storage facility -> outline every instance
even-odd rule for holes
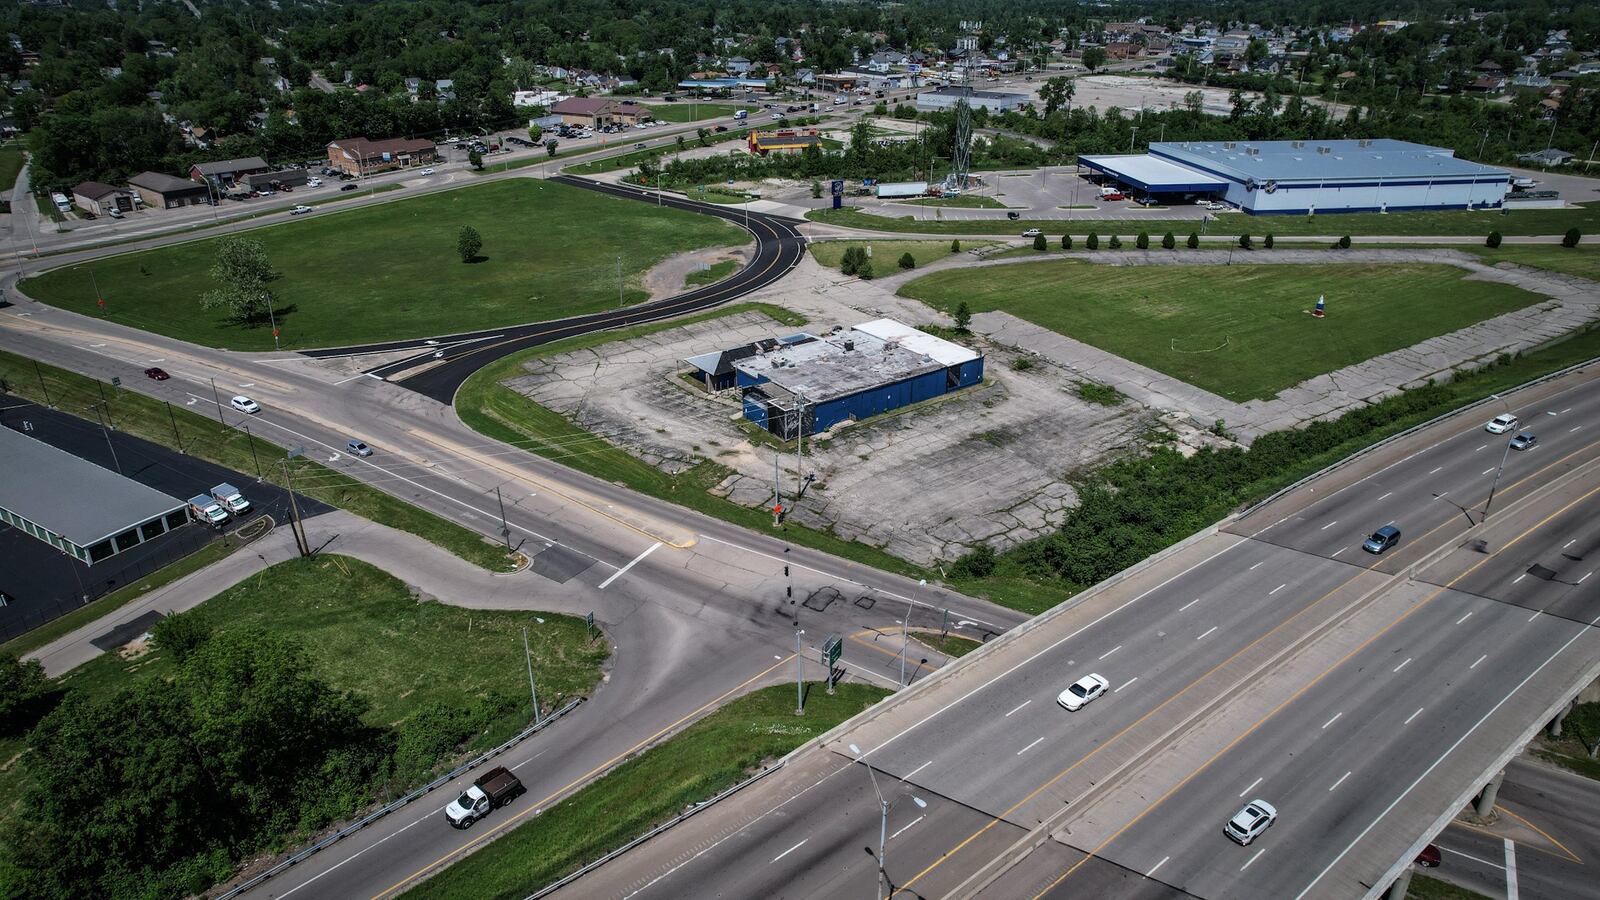
[[[1309,214],[1335,212],[1385,212],[1409,210],[1455,210],[1499,208],[1511,187],[1509,171],[1456,158],[1453,150],[1389,139],[1356,140],[1152,143],[1145,155],[1079,156],[1080,165],[1140,194],[1171,201],[1219,198],[1250,214]]]
[[[69,453],[5,427],[0,427],[0,459],[12,477],[0,478],[0,521],[85,563],[97,563],[187,523],[186,503]]]
[[[823,432],[845,421],[858,421],[982,382],[984,359],[980,353],[889,319],[880,319],[820,336],[804,333],[718,353],[704,354],[687,359],[708,386],[728,383],[727,369],[732,369],[732,386],[740,390],[745,418],[783,439]]]
[[[916,107],[919,112],[937,111],[953,109],[961,100],[965,100],[972,109],[982,108],[992,113],[1010,111],[1032,102],[1027,94],[978,90],[968,86],[950,86],[918,93],[916,97]]]

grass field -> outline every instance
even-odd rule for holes
[[[950,658],[959,658],[981,647],[982,643],[976,640],[960,635],[951,633],[942,637],[938,634],[918,632],[913,632],[913,639],[933,649]]]
[[[565,171],[580,175],[597,174],[634,168],[646,159],[662,157],[677,151],[675,143],[630,152],[574,165]],[[710,134],[707,140],[712,144],[745,139],[749,123],[731,126],[729,131]],[[685,150],[699,146],[698,136],[692,132],[684,134]],[[619,144],[629,140],[623,137]]]
[[[25,161],[24,153],[20,141],[12,140],[0,145],[0,192],[9,192],[15,184],[18,175]]]
[[[844,253],[850,246],[864,246],[870,248],[872,261],[879,274],[889,274],[882,266],[892,271],[901,255],[910,252],[919,267],[952,255],[950,241],[863,241],[829,240],[813,243],[810,248],[813,258],[822,265],[829,268],[837,268],[840,264]],[[962,252],[992,245],[994,242],[981,241],[961,243]]]
[[[1426,875],[1414,874],[1406,895],[1409,900],[1490,900],[1485,895]]]
[[[1576,248],[1565,248],[1558,245],[1504,245],[1494,249],[1481,246],[1457,248],[1479,255],[1488,263],[1510,262],[1522,265],[1546,269],[1600,281],[1600,245],[1581,245]]]
[[[804,716],[795,716],[795,689],[791,684],[766,688],[736,700],[662,744],[627,762],[403,895],[410,900],[518,900],[676,815],[690,805],[709,798],[749,775],[763,762],[781,756],[872,705],[890,692],[874,686],[842,683],[830,697],[819,684],[810,684]]]
[[[458,524],[417,507],[301,456],[291,467],[297,492],[422,538],[470,562],[495,572],[508,570],[512,564],[503,547]],[[130,391],[105,391],[110,415],[116,429],[243,472],[253,471],[255,461],[249,437],[236,429],[226,429],[213,419]],[[0,376],[14,394],[67,410],[80,410],[100,400],[101,392],[92,379],[0,350]],[[264,472],[268,481],[278,482],[280,470],[269,463],[282,457],[286,450],[257,437],[252,440],[256,453],[270,465]]]
[[[715,219],[531,179],[512,179],[356,210],[312,216],[248,233],[263,243],[279,276],[272,284],[283,350],[449,333],[555,318],[612,307],[618,303],[616,264],[620,256],[628,303],[648,299],[636,284],[641,273],[669,255],[691,249],[744,243],[745,233]],[[45,302],[87,314],[96,314],[94,283],[106,298],[108,319],[197,343],[237,350],[271,350],[271,328],[234,326],[218,313],[199,309],[198,297],[217,285],[208,273],[216,255],[216,239],[206,239],[55,270],[25,281],[24,292]],[[473,225],[484,239],[479,262],[464,265],[456,255],[456,235],[463,225]]]
[[[658,121],[677,123],[684,123],[722,117],[731,116],[738,107],[726,104],[692,102],[676,102],[678,103],[648,104],[651,114]]]
[[[904,285],[899,292],[950,313],[964,300],[974,312],[1000,309],[1239,402],[1271,396],[1304,380],[1542,300],[1538,295],[1502,284],[1467,279],[1464,271],[1444,265],[1190,266],[1125,267],[1109,272],[1065,260],[933,273]],[[1330,316],[1322,321],[1308,315],[1319,294],[1327,294]]]
[[[1526,210],[1503,214],[1496,212],[1378,213],[1326,214],[1318,217],[1225,215],[1214,217],[1207,228],[1208,236],[1248,234],[1259,238],[1270,232],[1275,235],[1486,235],[1495,229],[1506,235],[1558,235],[1575,226],[1587,234],[1600,230],[1600,206],[1589,204],[1576,209]],[[808,211],[807,219],[833,225],[892,232],[955,234],[1015,234],[1036,226],[1057,241],[1064,228],[1079,237],[1096,230],[1103,239],[1114,233],[1129,238],[1142,228],[1156,235],[1170,229],[1181,239],[1200,225],[1192,220],[1149,218],[1136,221],[1082,219],[921,221],[909,216],[893,218],[868,214],[857,207]]]
[[[377,727],[398,725],[423,708],[438,703],[458,709],[486,700],[503,708],[470,743],[473,748],[493,746],[527,725],[530,719],[521,628],[526,626],[542,706],[552,708],[591,689],[608,654],[606,640],[589,642],[583,618],[545,613],[471,610],[435,603],[418,603],[401,581],[356,559],[327,555],[281,563],[215,596],[198,607],[218,631],[250,626],[291,636],[304,644],[320,673],[333,687],[357,693],[371,705],[365,720]],[[73,670],[58,680],[62,686],[102,697],[138,679],[171,677],[174,662],[158,649],[130,661],[108,652]],[[0,796],[18,798],[27,777],[25,766],[9,766],[0,772]]]
[[[907,205],[934,207],[965,208],[1006,209],[1006,205],[991,197],[972,195],[959,195],[954,197],[924,198],[896,202]]]
[[[690,273],[684,280],[685,287],[697,287],[716,283],[730,276],[739,268],[738,260],[724,260],[711,265],[706,269]]]

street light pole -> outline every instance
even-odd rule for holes
[[[863,754],[858,745],[851,743],[848,748],[867,769],[880,807],[880,836],[877,857],[878,868],[877,891],[878,900],[883,900],[886,881],[886,858],[887,820],[890,804],[882,794],[877,784],[873,767],[863,759]],[[915,795],[910,795],[914,803],[920,808],[926,808],[926,802]]]
[[[1508,457],[1512,439],[1507,439],[1505,448],[1489,493],[1484,509],[1482,524],[1487,522],[1494,497],[1506,462]]]
[[[903,687],[906,682],[906,669],[908,649],[908,624],[913,610],[915,595],[908,599],[908,608],[905,618],[902,623],[902,641],[900,683]],[[922,578],[919,582],[919,589],[926,586],[926,580]]]
[[[535,726],[540,724],[541,716],[538,701],[527,635],[527,627],[523,626],[522,633],[529,678],[534,721]]]

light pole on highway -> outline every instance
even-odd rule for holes
[[[876,855],[878,865],[877,894],[878,900],[883,900],[886,880],[886,858],[887,820],[890,803],[882,794],[877,784],[873,767],[864,760],[862,750],[853,742],[848,748],[867,769],[880,806],[880,837],[878,851]],[[926,809],[927,803],[919,797],[908,793],[909,797],[919,809]]]
[[[1487,522],[1492,504],[1509,452],[1513,438],[1506,439],[1506,445],[1493,482],[1484,508],[1483,517],[1480,524]]]
[[[908,631],[909,619],[912,613],[915,599],[915,594],[908,599],[908,606],[906,616],[902,623],[902,643],[900,677],[900,683],[903,687],[906,682],[906,665],[908,650]],[[919,590],[927,585],[926,579],[921,579],[918,584]]]

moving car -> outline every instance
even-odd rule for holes
[[[1106,679],[1097,674],[1089,674],[1071,685],[1058,696],[1058,704],[1070,711],[1076,711],[1091,702],[1106,691],[1110,685]]]
[[[422,176],[430,176],[436,173],[433,168],[424,168],[418,173]]]
[[[525,790],[519,779],[505,767],[500,766],[489,770],[455,800],[448,804],[445,809],[446,816],[451,825],[459,829],[468,827],[494,809],[504,805]]]
[[[342,191],[353,191],[358,189],[358,185],[354,184],[343,184],[340,189]]]
[[[633,146],[635,150],[642,150],[646,148],[646,145],[643,143],[637,143]]]
[[[313,211],[313,207],[308,205],[300,204],[292,208],[290,212],[291,215],[300,215],[309,213]]]
[[[1522,451],[1531,449],[1536,445],[1538,440],[1535,434],[1526,431],[1518,434],[1510,441],[1510,448],[1514,450]]]
[[[168,380],[171,376],[162,369],[158,367],[151,367],[144,370],[144,374],[149,378],[154,380],[161,381]]]
[[[1041,229],[1037,228],[1030,228],[1021,233],[1021,237],[1036,237],[1041,235],[1042,233]]]
[[[1382,527],[1373,533],[1363,544],[1363,549],[1374,554],[1381,554],[1396,545],[1401,535],[1400,531],[1393,523]]]
[[[1440,866],[1442,859],[1441,850],[1435,845],[1430,843],[1424,847],[1420,854],[1415,858],[1415,864],[1424,868],[1431,868]]]
[[[1225,825],[1224,831],[1228,838],[1243,846],[1247,846],[1276,821],[1277,813],[1275,807],[1263,800],[1257,799],[1251,801]]]
[[[373,454],[373,450],[363,441],[356,439],[352,439],[347,444],[347,451],[353,455],[360,457],[368,457]]]
[[[254,414],[259,413],[260,407],[256,402],[244,395],[238,395],[231,398],[230,405],[236,410],[249,414]]]
[[[1517,417],[1508,413],[1497,416],[1485,425],[1485,431],[1494,434],[1503,434],[1517,429],[1521,423]]]
[[[312,178],[307,181],[307,187],[320,187],[323,183],[321,179],[317,178]]]

